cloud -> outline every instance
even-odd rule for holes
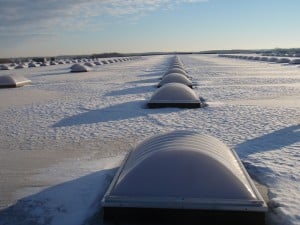
[[[0,33],[9,33],[17,35],[19,34],[23,35],[32,32],[40,34],[43,33],[51,33],[58,29],[76,29],[94,24],[95,19],[102,16],[108,18],[114,17],[137,16],[163,8],[170,8],[175,5],[182,3],[188,4],[206,1],[207,0],[179,0],[175,1],[169,0],[98,0],[44,0],[0,0]]]

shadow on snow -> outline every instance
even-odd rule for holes
[[[150,83],[155,83],[156,84],[160,82],[160,79],[158,78],[150,78],[148,79],[139,80],[128,82],[134,84],[135,84],[139,83],[137,84]]]
[[[139,100],[141,101],[137,101],[127,102],[103,108],[92,110],[88,110],[85,112],[66,118],[65,118],[53,125],[53,127],[59,127],[79,125],[88,124],[98,123],[103,122],[116,121],[139,117],[144,116],[151,114],[162,113],[168,113],[184,109],[174,108],[150,109],[146,108],[146,101]]]
[[[108,169],[89,174],[80,178],[56,185],[57,186],[50,187],[35,194],[26,197],[17,201],[17,203],[7,208],[0,211],[0,224],[12,225],[17,224],[27,225],[36,224],[82,224],[101,208],[101,200],[116,170],[117,169]]]
[[[248,155],[252,154],[252,153],[268,151],[282,148],[290,145],[300,141],[300,125],[296,125],[281,129],[265,135],[249,140],[245,141],[245,142],[240,144],[236,147],[236,151],[245,153]]]
[[[132,95],[144,93],[149,92],[153,92],[153,90],[155,87],[154,85],[151,85],[147,86],[140,86],[128,88],[119,90],[115,90],[108,93],[104,96],[110,96],[123,95],[127,95],[131,94]]]

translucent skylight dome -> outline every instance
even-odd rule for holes
[[[290,61],[290,64],[300,64],[300,58],[296,58],[298,59],[294,59]]]
[[[288,58],[281,58],[276,62],[281,63],[289,63],[292,61]]]
[[[251,190],[251,186],[247,183],[247,179],[244,175],[231,150],[217,139],[209,136],[187,131],[179,131],[153,137],[143,142],[131,153],[115,187],[111,194],[130,196],[148,196],[165,197],[184,196],[188,197],[217,198],[240,199],[242,198],[253,199],[255,195]],[[205,179],[207,172],[214,179]],[[204,179],[206,182],[205,186],[203,183]]]
[[[188,210],[186,209],[199,210],[233,211],[258,212],[265,213],[267,210],[266,204],[257,190],[235,152],[230,149],[223,143],[214,137],[197,133],[192,131],[176,131],[152,137],[139,144],[127,157],[117,173],[113,182],[104,197],[102,203],[104,207],[104,213],[115,208],[119,210],[133,210],[139,208],[149,208]]]
[[[272,57],[267,60],[270,62],[277,62],[278,60],[278,58],[274,57]]]
[[[20,87],[31,83],[32,82],[28,79],[21,76],[5,75],[1,76],[0,77],[0,88],[7,88]]]
[[[8,65],[3,64],[1,65],[0,66],[0,70],[9,70],[10,69]]]
[[[44,62],[39,65],[41,66],[48,66],[50,65],[46,62]]]
[[[181,66],[183,67],[183,64],[181,62],[177,61],[175,62],[174,62],[170,65],[174,65]]]
[[[171,73],[177,73],[182,74],[186,76],[188,76],[186,72],[184,70],[177,68],[173,68],[169,70],[163,75],[167,75]]]
[[[185,85],[180,83],[168,83],[163,86],[155,91],[148,103],[148,107],[152,108],[161,107],[179,107],[194,108],[204,106],[204,103],[200,101],[199,97],[198,97],[192,89]]]
[[[79,64],[75,64],[71,66],[71,72],[88,72],[89,70],[86,66]]]
[[[34,62],[30,62],[28,65],[29,68],[33,67],[37,67],[37,66]]]
[[[192,88],[193,85],[191,81],[185,76],[181,74],[177,73],[173,73],[169,74],[163,77],[163,78],[158,85],[158,87],[164,86],[165,84],[172,83],[180,83],[185,85],[191,88]]]
[[[22,64],[20,64],[16,66],[15,69],[22,69],[26,67]]]
[[[185,71],[186,73],[186,71],[183,67],[183,66],[175,64],[176,65],[173,65],[169,68],[172,69],[180,69]]]
[[[270,59],[267,57],[261,57],[260,60],[263,61],[268,61]]]
[[[94,64],[97,65],[102,65],[101,62],[97,61],[95,61]]]
[[[91,67],[95,66],[95,64],[91,62],[85,62],[84,65],[87,66]]]

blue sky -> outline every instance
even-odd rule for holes
[[[300,0],[294,0],[162,0],[56,0],[0,0],[0,57],[34,56],[43,55],[48,56],[66,54],[88,54],[106,52],[125,52],[172,51],[196,51],[216,49],[251,49],[280,47],[285,48],[300,47],[300,30],[298,25],[300,20]]]

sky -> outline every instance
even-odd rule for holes
[[[136,52],[177,51],[199,51],[221,49],[255,49],[278,48],[291,48],[300,47],[300,31],[299,27],[300,15],[300,0],[294,0],[0,0],[0,58],[9,57],[38,56],[49,56],[111,52],[131,53]]]

